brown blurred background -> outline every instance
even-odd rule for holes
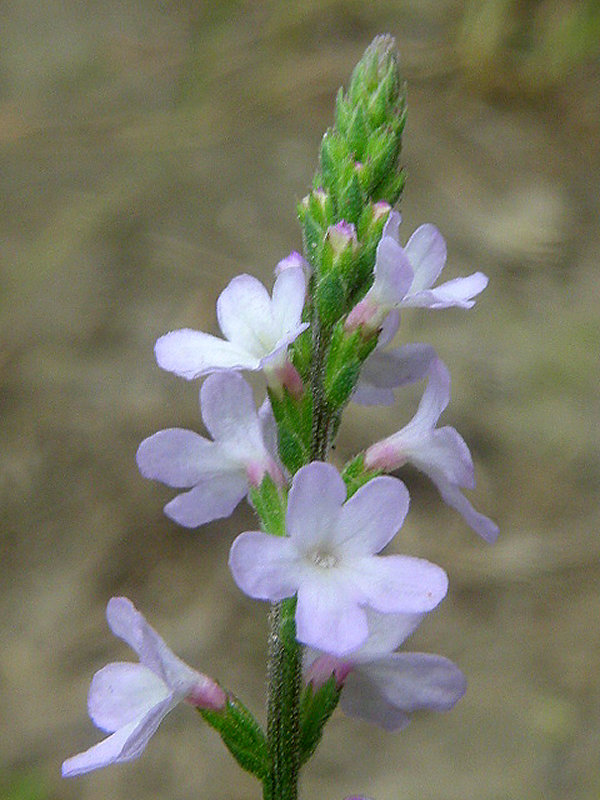
[[[107,629],[103,610],[111,594],[129,595],[181,656],[236,691],[257,711],[264,703],[265,606],[241,596],[227,571],[226,556],[234,534],[254,525],[246,505],[230,519],[190,533],[165,520],[161,508],[174,492],[140,478],[133,458],[139,440],[165,426],[199,427],[196,387],[157,369],[151,348],[158,335],[182,325],[215,330],[214,299],[232,276],[247,270],[269,284],[276,261],[301,244],[294,206],[310,185],[321,135],[331,121],[334,95],[375,33],[395,34],[409,91],[403,237],[425,220],[437,224],[449,240],[448,278],[483,269],[491,284],[471,312],[405,313],[403,339],[434,343],[453,374],[453,400],[443,419],[459,428],[474,452],[478,485],[472,500],[502,526],[497,546],[486,546],[416,473],[405,474],[413,495],[411,514],[393,549],[434,559],[450,572],[450,596],[415,636],[410,647],[445,654],[469,675],[469,693],[449,715],[423,715],[395,736],[335,714],[318,755],[304,771],[303,797],[336,800],[359,791],[381,800],[596,800],[600,794],[600,595],[598,367],[599,340],[599,69],[600,13],[597,1],[554,0],[384,0],[380,2],[252,2],[15,0],[0,6],[0,153],[3,211],[0,223],[0,492],[1,524],[0,795],[4,800],[247,799],[259,797],[259,786],[230,760],[215,733],[183,707],[166,719],[141,760],[66,782],[58,777],[61,760],[102,738],[87,718],[85,700],[90,678],[104,663],[133,656]],[[337,452],[340,462],[376,437],[400,428],[414,412],[417,395],[407,392],[385,413],[350,409]]]

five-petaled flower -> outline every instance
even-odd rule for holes
[[[446,244],[438,229],[432,224],[421,225],[412,235],[404,248],[399,244],[399,227],[401,219],[398,212],[392,211],[387,219],[377,249],[374,270],[374,282],[363,299],[352,309],[345,323],[346,329],[352,330],[362,326],[368,330],[378,330],[391,310],[412,307],[440,309],[456,306],[468,309],[475,304],[473,298],[487,286],[488,279],[482,272],[476,272],[466,277],[456,278],[432,289],[444,266],[446,259]]]
[[[224,372],[209,376],[200,389],[201,416],[214,441],[188,430],[175,428],[160,431],[142,442],[137,453],[137,462],[142,476],[163,482],[172,487],[189,489],[169,502],[164,509],[167,516],[185,527],[196,527],[216,519],[229,516],[248,491],[250,486],[258,486],[267,472],[279,485],[285,481],[274,452],[275,422],[267,406],[257,413],[251,388],[237,372]]]
[[[437,421],[448,404],[450,396],[450,375],[443,362],[437,358],[430,364],[428,384],[415,415],[411,421],[398,432],[374,444],[367,449],[364,460],[365,468],[390,472],[409,462],[429,477],[437,487],[444,501],[459,512],[470,527],[486,540],[492,542],[497,538],[498,527],[492,520],[477,511],[462,493],[461,488],[473,489],[475,485],[473,460],[465,441],[453,427],[436,428]]]
[[[214,680],[194,670],[174,655],[162,639],[126,597],[114,597],[108,602],[106,615],[111,631],[134,649],[140,660],[140,664],[119,662],[109,664],[94,675],[88,697],[88,711],[95,725],[111,735],[89,749],[64,761],[62,767],[63,777],[71,777],[115,763],[128,761],[139,757],[166,714],[183,700],[197,707],[215,710],[224,710],[227,700],[225,693]]]
[[[465,694],[466,678],[456,665],[444,657],[433,654],[394,652],[417,627],[425,615],[419,614],[381,614],[368,610],[369,637],[361,648],[342,658],[309,650],[305,658],[305,679],[316,687],[322,684],[333,674],[339,686],[343,686],[340,704],[345,713],[376,724],[387,730],[398,730],[409,724],[411,712],[427,709],[438,711],[448,711]]]
[[[385,476],[373,479],[347,500],[345,483],[332,465],[314,461],[296,472],[289,495],[286,519],[287,537],[277,537],[258,531],[244,532],[234,541],[230,555],[230,567],[237,585],[251,597],[275,602],[297,594],[296,621],[297,637],[301,642],[337,655],[342,655],[360,646],[367,639],[368,629],[365,607],[369,606],[383,613],[398,612],[418,613],[432,610],[447,592],[447,577],[443,569],[423,559],[400,555],[380,557],[374,555],[387,545],[402,525],[408,509],[408,493],[402,481]]]
[[[217,318],[225,340],[201,331],[187,329],[176,330],[159,338],[154,347],[159,366],[189,380],[223,370],[263,370],[269,380],[276,385],[282,383],[281,372],[286,372],[286,348],[309,325],[301,321],[306,289],[306,278],[302,266],[294,266],[281,270],[274,283],[272,298],[258,279],[246,274],[235,277],[223,291],[217,301]]]

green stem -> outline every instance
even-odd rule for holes
[[[272,767],[270,774],[263,784],[263,800],[298,800],[298,775],[300,767],[299,702],[301,686],[301,647],[296,640],[294,615],[296,602],[293,597],[271,605],[270,620],[268,685],[267,732]]]
[[[312,437],[310,459],[322,461],[326,460],[330,444],[329,429],[331,421],[323,384],[324,373],[326,356],[330,341],[329,331],[324,328],[318,314],[315,309],[311,324],[313,339],[313,353],[312,366],[310,378],[313,403]]]
[[[298,800],[298,779],[300,767],[300,745],[299,712],[301,685],[301,647],[296,640],[295,614],[296,602],[295,596],[272,605],[270,618],[268,677],[267,733],[271,763],[271,772],[263,783],[263,800]],[[323,385],[324,367],[330,341],[330,330],[324,327],[315,309],[312,315],[312,366],[310,379],[313,405],[313,418],[310,460],[326,460],[330,444],[333,416],[327,402]]]

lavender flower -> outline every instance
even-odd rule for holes
[[[94,675],[88,697],[88,710],[91,718],[98,728],[112,734],[86,751],[64,761],[61,772],[64,777],[71,777],[115,763],[125,762],[139,757],[165,715],[183,700],[197,707],[216,710],[224,709],[227,696],[214,680],[192,669],[174,655],[162,639],[126,597],[114,597],[108,602],[106,614],[109,626],[114,634],[129,644],[139,656],[140,664],[118,662],[109,664]]]
[[[369,610],[368,614],[369,636],[363,646],[342,659],[309,651],[305,660],[306,681],[318,686],[334,674],[339,685],[343,685],[340,703],[344,713],[376,724],[387,730],[398,730],[409,724],[411,712],[424,709],[439,711],[450,710],[466,691],[466,678],[454,663],[441,656],[421,653],[393,653],[417,628],[424,614],[379,614]]]
[[[421,307],[440,309],[454,306],[469,308],[475,304],[473,298],[486,287],[489,279],[481,272],[449,281],[435,288],[431,288],[443,269],[446,259],[446,243],[436,227],[430,224],[421,225],[411,236],[404,248],[399,243],[399,227],[401,219],[399,213],[392,210],[387,220],[377,249],[373,284],[365,296],[350,313],[346,322],[346,329],[351,330],[361,326],[373,331],[381,326],[390,310],[411,307]]]
[[[283,475],[274,455],[276,434],[274,419],[266,406],[257,414],[251,388],[238,373],[224,372],[209,376],[201,387],[200,399],[203,422],[214,440],[209,440],[192,431],[176,428],[162,430],[142,442],[137,452],[137,462],[142,475],[177,488],[191,488],[173,499],[164,508],[165,514],[176,522],[186,527],[197,527],[215,519],[229,516],[248,491],[249,485],[258,486],[267,472],[278,483],[284,483]]]
[[[289,495],[286,519],[287,537],[279,538],[257,531],[241,533],[232,545],[229,563],[234,578],[239,587],[251,597],[276,602],[297,593],[296,626],[299,641],[337,655],[341,655],[361,645],[368,636],[366,605],[382,612],[425,612],[435,607],[447,593],[447,576],[441,568],[422,559],[402,555],[375,556],[393,537],[401,526],[408,510],[408,493],[401,481],[387,477],[374,478],[346,501],[346,487],[337,470],[330,464],[314,462],[296,472]]]
[[[184,329],[171,332],[159,338],[155,347],[157,362],[164,369],[190,380],[213,372],[225,370],[263,370],[276,378],[277,372],[285,366],[287,347],[309,324],[300,322],[305,299],[306,279],[302,267],[291,267],[281,271],[276,279],[271,298],[263,285],[251,275],[241,275],[234,278],[220,295],[217,302],[217,318],[225,340],[200,331]]]
[[[433,481],[445,502],[459,512],[471,528],[488,541],[495,541],[499,529],[493,521],[476,511],[461,491],[461,487],[472,489],[475,485],[473,462],[468,447],[458,432],[451,427],[436,428],[437,421],[448,404],[450,396],[450,375],[443,362],[436,358],[429,368],[429,381],[415,416],[406,426],[391,436],[374,444],[367,449],[364,462],[367,469],[392,471],[409,462],[423,472]]]

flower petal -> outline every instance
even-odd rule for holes
[[[107,665],[95,674],[91,684],[88,696],[88,712],[95,725],[105,731],[111,733],[139,719],[146,714],[155,706],[172,696],[165,682],[148,667],[141,664],[116,662]]]
[[[257,531],[241,533],[232,544],[229,559],[229,566],[236,583],[241,590],[251,597],[276,602],[294,594],[298,587],[298,559],[297,552],[290,539],[277,537]]]
[[[466,679],[460,669],[451,661],[441,656],[421,653],[394,653],[358,667],[360,671],[374,683],[385,698],[396,707],[411,712],[422,709],[441,711],[449,710],[464,695],[466,688]]]
[[[206,476],[192,489],[177,496],[164,506],[164,512],[170,519],[185,527],[191,528],[198,527],[216,519],[228,517],[248,492],[248,483],[246,475],[241,469],[233,472]]]
[[[256,370],[259,366],[259,360],[244,347],[240,347],[204,332],[188,329],[181,329],[169,333],[156,340],[155,353],[158,365],[162,368],[187,379],[192,380],[210,372],[222,370],[243,369]]]
[[[132,760],[140,756],[151,737],[164,717],[173,707],[171,698],[167,698],[160,704],[156,706],[141,719],[130,723],[86,751],[64,761],[62,767],[62,777],[73,777],[112,764]]]
[[[454,428],[446,427],[434,431],[409,447],[405,447],[408,459],[413,465],[431,477],[439,475],[451,483],[467,488],[474,488],[475,482],[473,462],[466,443]]]
[[[407,345],[388,351],[375,350],[366,360],[361,371],[361,379],[383,388],[394,388],[421,380],[426,376],[432,361],[436,357],[435,348],[426,344],[416,343]]]
[[[263,441],[268,452],[275,462],[279,464],[278,441],[278,430],[272,407],[268,395],[258,410],[258,417]]]
[[[377,686],[361,671],[354,671],[347,678],[341,695],[340,704],[341,708],[345,714],[378,725],[388,731],[399,731],[410,723],[410,717],[405,711],[392,705],[379,691]]]
[[[411,434],[419,435],[433,429],[443,411],[447,407],[450,397],[450,374],[446,366],[440,359],[436,358],[430,364],[428,376],[428,383],[420,402],[418,409],[414,417],[402,431],[407,436]]]
[[[338,522],[333,533],[333,542],[337,545],[343,545],[344,557],[364,556],[379,552],[393,537],[401,527],[408,511],[409,495],[405,485],[398,479],[387,476],[381,476],[373,479],[359,489],[341,508]]]
[[[339,577],[335,570],[323,570],[320,575],[306,576],[299,587],[296,614],[297,637],[299,641],[333,655],[340,656],[359,647],[367,639],[368,631],[366,614],[359,604],[360,594]]]
[[[408,295],[401,303],[402,307],[421,307],[435,309],[442,309],[452,307],[458,307],[466,309],[470,308],[476,303],[472,298],[484,290],[488,283],[488,278],[482,272],[476,272],[469,276],[456,278],[432,289],[425,290]]]
[[[223,372],[208,377],[201,387],[200,398],[203,420],[208,430],[215,440],[227,444],[227,453],[242,465],[248,460],[256,459],[265,453],[256,407],[250,385],[237,372]]]
[[[113,597],[108,601],[106,613],[108,623],[112,632],[127,643],[137,654],[142,664],[154,673],[175,693],[176,699],[182,699],[197,683],[201,676],[175,655],[129,599],[122,597]]]
[[[427,473],[437,487],[445,503],[446,503],[460,513],[471,528],[488,542],[494,542],[497,538],[499,531],[498,526],[490,519],[479,512],[477,512],[469,501],[462,493],[458,487],[446,480],[441,476],[431,473]]]
[[[377,344],[377,348],[382,348],[389,344],[395,336],[399,328],[400,322],[400,312],[396,309],[392,309],[387,315],[383,321]]]
[[[401,215],[397,210],[392,210],[389,214],[384,226],[382,233],[382,238],[386,237],[390,237],[397,242],[399,242],[399,227],[402,220]]]
[[[136,456],[138,467],[143,477],[160,481],[172,487],[183,488],[194,486],[206,473],[216,473],[228,468],[227,461],[217,445],[194,432],[177,427],[160,431],[144,440],[139,446]]]
[[[301,267],[284,269],[275,280],[272,293],[272,316],[275,328],[278,332],[278,339],[283,337],[287,333],[295,329],[300,325],[306,294],[306,275]]]
[[[358,650],[351,653],[349,657],[354,664],[366,663],[392,652],[404,642],[416,629],[424,618],[425,614],[404,614],[382,613],[366,608],[369,631],[368,638]]]
[[[332,540],[333,528],[337,521],[341,507],[346,498],[347,491],[343,480],[333,465],[321,462],[313,462],[301,468],[295,475],[289,494],[285,528],[297,547],[306,552],[322,543],[327,543]]]
[[[430,223],[422,225],[416,229],[405,246],[405,250],[414,272],[414,280],[410,288],[409,297],[425,289],[429,289],[439,276],[446,262],[447,250],[445,241],[437,228]]]
[[[426,560],[409,556],[391,555],[383,557],[366,557],[354,559],[346,566],[347,575],[352,577],[352,583],[362,591],[366,603],[378,611],[386,613],[425,613],[435,608],[447,593],[448,581],[447,576],[442,568]]]
[[[243,274],[233,278],[217,299],[217,318],[224,336],[240,349],[252,354],[259,359],[270,351],[278,338],[274,329],[271,306],[271,299],[266,289],[260,281],[251,275]]]
[[[390,237],[382,237],[377,247],[374,271],[375,275],[374,283],[369,290],[367,296],[381,306],[390,310],[396,305],[401,303],[413,281],[413,269],[404,249]]]

